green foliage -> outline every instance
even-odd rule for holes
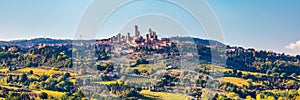
[[[179,80],[179,79],[173,76],[167,75],[168,74],[164,75],[162,79],[157,83],[157,87],[171,86],[175,86],[175,82],[178,82]]]
[[[21,48],[16,46],[13,48],[17,48],[12,52],[8,52],[4,51],[0,52],[0,61],[3,61],[1,65],[6,66],[19,66],[36,67],[41,65],[50,66],[65,67],[70,68],[73,66],[71,61],[71,57],[72,51],[67,48],[63,47],[55,46],[48,46],[40,48],[33,48],[27,51],[22,51],[22,49],[19,49]],[[62,54],[60,54],[60,52],[65,52]]]
[[[97,65],[97,70],[101,71],[105,71],[107,73],[114,70],[114,66],[113,65],[110,61],[109,63],[105,63],[101,65]]]

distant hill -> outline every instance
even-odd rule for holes
[[[210,46],[208,45],[212,46],[216,46],[221,47],[227,46],[226,45],[220,42],[213,40],[209,40],[203,39],[192,37],[172,37],[169,39],[173,40],[184,41],[193,42],[197,44],[200,44]]]
[[[35,38],[37,39],[25,40],[20,40],[4,41],[0,41],[0,46],[7,46],[11,45],[24,46],[30,46],[34,44],[35,45],[37,45],[41,43],[46,44],[59,44],[70,43],[73,41],[71,40],[62,40],[58,39],[44,38]]]

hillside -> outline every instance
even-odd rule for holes
[[[272,100],[279,99],[295,99],[299,98],[300,78],[300,56],[291,56],[264,50],[245,49],[241,47],[236,47],[226,46],[220,42],[189,37],[172,37],[170,41],[166,40],[162,42],[158,39],[156,44],[134,45],[124,42],[108,42],[109,39],[101,41],[87,40],[82,41],[60,40],[45,38],[41,38],[29,40],[20,40],[5,42],[1,43],[8,48],[0,48],[0,74],[1,76],[0,85],[2,92],[1,98],[17,99],[22,97],[31,99],[35,98],[52,99],[61,99],[72,98],[81,99],[85,98],[92,99],[114,99],[118,98],[127,99],[172,99],[176,98],[185,99],[189,99],[193,98],[200,99],[208,98],[213,99],[227,100],[236,99],[268,99]],[[38,45],[41,44],[58,44],[73,43],[75,47],[56,45],[42,46],[22,47],[25,46]],[[95,52],[84,48],[94,48]],[[94,93],[89,91],[94,89]],[[176,42],[171,41],[176,39]]]

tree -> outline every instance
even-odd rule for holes
[[[140,74],[139,70],[138,69],[134,69],[133,72],[138,75]]]
[[[101,65],[97,65],[97,70],[98,70],[102,71],[106,69],[106,68]]]
[[[12,71],[12,67],[10,65],[9,69],[10,73]]]
[[[69,78],[71,76],[70,73],[65,73],[64,76],[65,78]]]
[[[33,70],[30,70],[29,74],[32,75],[33,74]]]
[[[247,82],[249,83],[249,87],[250,89],[253,85],[253,80],[251,79],[247,79]]]
[[[300,55],[297,55],[296,57],[299,61],[300,59]]]
[[[7,79],[7,83],[11,82],[12,81],[13,81],[12,75],[9,75]]]
[[[64,75],[59,77],[58,79],[59,83],[61,81],[65,81],[71,76],[70,73],[65,73]]]
[[[17,75],[16,79],[15,77],[15,82],[17,82],[21,79],[19,79],[19,75]]]
[[[23,82],[27,81],[28,79],[27,74],[23,73],[21,76],[21,77],[20,81]]]
[[[30,96],[27,94],[22,94],[22,100],[30,100]]]
[[[237,74],[238,77],[242,77],[242,75],[243,75],[241,71],[240,70]]]
[[[31,61],[27,61],[25,65],[25,66],[30,67],[33,65]]]
[[[48,94],[44,92],[41,92],[39,95],[40,98],[43,99],[47,99],[48,98]]]
[[[237,74],[237,70],[235,69],[233,69],[233,74]]]
[[[218,92],[217,95],[216,93],[212,99],[213,100],[217,100],[219,96]]]
[[[142,58],[139,58],[138,60],[137,58],[136,65],[141,64],[146,64],[147,62],[148,61]]]
[[[271,70],[267,70],[266,73],[267,75],[271,75],[272,71]]]

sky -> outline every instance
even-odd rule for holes
[[[298,0],[208,0],[211,7],[214,11],[220,22],[224,32],[226,40],[229,44],[241,46],[246,47],[253,47],[258,49],[269,50],[273,50],[279,52],[284,52],[288,54],[294,54],[292,55],[300,54],[300,42],[296,42],[300,40],[300,1]]]
[[[300,0],[207,0],[208,4],[216,16],[224,33],[225,43],[234,46],[241,46],[247,48],[253,48],[261,50],[273,50],[277,52],[282,52],[293,55],[300,54]],[[0,40],[9,41],[7,40],[26,39],[45,37],[63,39],[73,39],[78,25],[82,16],[87,8],[89,7],[91,0],[0,0]],[[141,33],[146,33],[149,27],[161,34],[166,35],[183,35],[194,36],[202,38],[209,38],[205,33],[201,24],[196,21],[186,10],[172,4],[156,0],[140,0],[121,7],[109,16],[99,29],[99,33],[98,38],[105,38],[118,33],[122,33],[133,32],[133,25],[139,25]],[[94,13],[101,13],[101,10],[98,10]],[[198,11],[201,13],[206,11]]]

